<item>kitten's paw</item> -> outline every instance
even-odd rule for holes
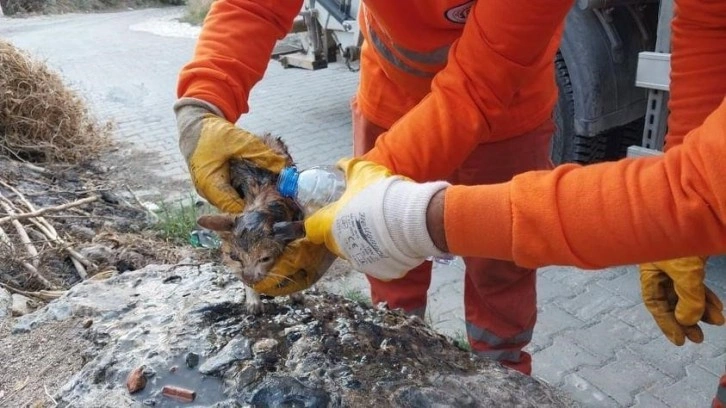
[[[248,313],[254,315],[258,315],[262,313],[263,309],[263,304],[260,295],[252,289],[248,287],[246,287],[245,295],[246,293],[245,301],[245,305]]]
[[[256,299],[250,299],[246,300],[245,305],[246,309],[249,314],[255,315],[259,315],[262,313],[263,309],[263,305],[262,301],[258,298]]]

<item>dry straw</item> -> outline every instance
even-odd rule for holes
[[[97,157],[110,143],[111,123],[99,124],[88,110],[84,101],[77,93],[66,86],[61,76],[47,67],[43,62],[39,61],[5,41],[0,40],[0,153],[12,156],[19,159],[37,162],[53,162],[80,163]]]

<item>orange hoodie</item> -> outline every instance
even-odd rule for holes
[[[381,0],[367,0],[360,7],[359,20],[365,39],[361,65],[361,81],[357,97],[363,114],[373,122],[391,128],[380,140],[377,148],[367,154],[367,158],[385,165],[397,172],[420,181],[447,177],[477,144],[518,135],[534,129],[550,117],[557,95],[552,63],[562,29],[564,17],[575,0],[423,0],[412,2]],[[263,76],[275,41],[287,33],[302,4],[302,0],[218,0],[213,3],[196,47],[194,58],[180,73],[177,95],[203,99],[219,107],[227,119],[234,122],[249,109],[247,102],[250,90]]]
[[[666,154],[662,157],[630,159],[584,167],[573,165],[562,166],[552,171],[530,172],[515,177],[511,182],[488,186],[449,188],[445,197],[445,225],[447,242],[451,251],[458,254],[512,260],[524,267],[563,264],[591,268],[697,255],[711,255],[726,252],[726,98],[726,2],[718,1],[681,0],[676,3],[677,18],[673,20],[672,63],[669,128]]]

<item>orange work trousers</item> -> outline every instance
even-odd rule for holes
[[[465,276],[464,297],[467,337],[474,353],[498,361],[527,375],[531,374],[531,356],[522,350],[531,340],[536,318],[536,270],[517,267],[513,262],[470,257],[465,257]],[[550,157],[550,142],[555,126],[549,120],[533,131],[507,140],[479,145],[449,179],[452,184],[467,185],[491,184],[508,181],[516,174],[532,170],[549,169],[553,167]],[[410,314],[424,316],[427,302],[427,293],[431,280],[431,262],[427,261],[409,272],[403,278],[386,282],[368,276],[373,303],[386,302],[390,309],[400,308]],[[355,98],[351,101],[354,141],[354,155],[359,156],[372,149],[378,136],[387,130],[366,119],[360,111]],[[481,231],[487,234],[497,231]]]

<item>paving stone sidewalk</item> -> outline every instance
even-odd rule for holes
[[[601,271],[581,271],[574,268],[548,267],[538,271],[538,305],[540,312],[533,341],[528,350],[533,353],[534,375],[566,390],[587,407],[708,407],[726,362],[726,339],[723,328],[705,327],[706,341],[699,345],[673,346],[661,335],[640,299],[637,271],[634,267],[613,268]],[[192,56],[195,30],[181,28],[173,20],[183,12],[178,7],[98,14],[76,14],[25,19],[0,18],[0,36],[48,61],[90,100],[95,111],[102,117],[115,119],[118,125],[116,139],[131,142],[136,149],[156,154],[155,168],[158,174],[171,180],[177,180],[191,192],[187,174],[177,147],[176,128],[171,107],[175,99],[175,85],[179,69]],[[300,166],[334,162],[352,152],[349,101],[356,89],[358,77],[341,64],[333,64],[327,69],[318,71],[286,70],[272,60],[264,78],[253,91],[250,100],[251,112],[238,123],[254,132],[269,131],[285,138]],[[463,263],[459,258],[453,266],[437,266],[430,291],[428,318],[442,332],[455,336],[463,334]],[[722,298],[726,298],[726,257],[711,259],[707,282]],[[360,275],[355,274],[334,286],[340,292],[361,291],[367,294],[367,285]]]

